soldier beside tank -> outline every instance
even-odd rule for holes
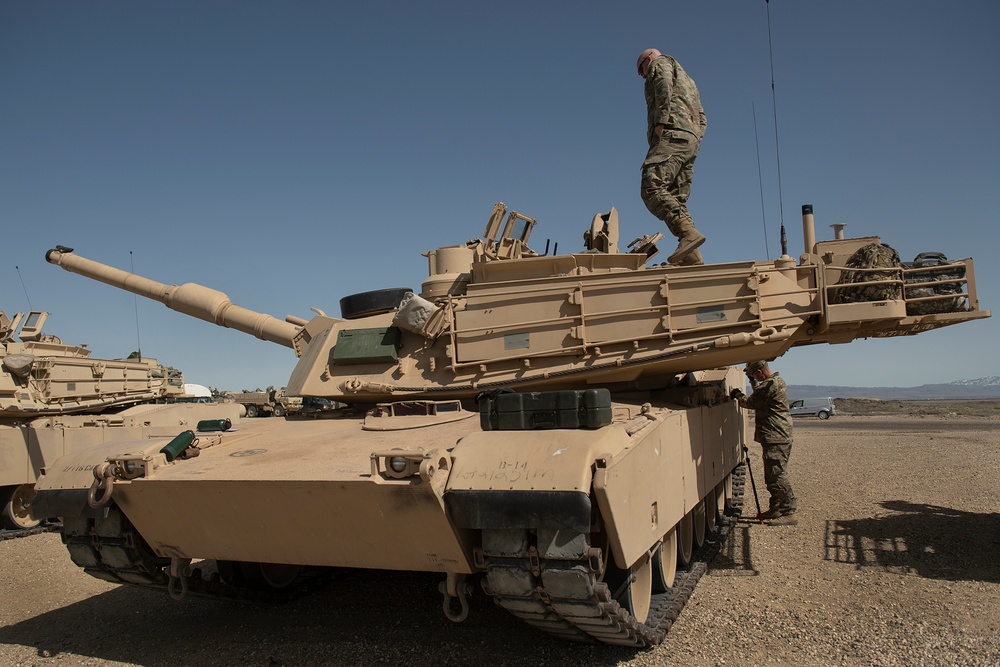
[[[695,227],[686,205],[690,193],[693,176],[693,167],[707,124],[706,118],[695,83],[676,60],[653,49],[646,49],[640,54],[637,65],[639,75],[645,79],[645,96],[647,107],[647,137],[649,148],[642,167],[641,196],[648,210],[657,218],[663,220],[670,231],[678,240],[678,246],[668,259],[668,263],[678,265],[700,265],[704,263],[698,248],[706,239]]]
[[[757,519],[790,525],[798,522],[792,517],[797,509],[797,501],[789,479],[788,465],[793,443],[791,418],[788,406],[787,384],[777,373],[771,371],[766,361],[758,360],[747,363],[744,371],[752,383],[753,393],[746,397],[740,389],[733,389],[731,394],[741,406],[755,411],[755,427],[754,440],[761,444],[766,486],[770,495],[769,509],[759,515]]]

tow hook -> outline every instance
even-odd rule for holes
[[[88,503],[92,508],[97,509],[103,508],[111,500],[113,487],[116,478],[113,466],[107,463],[103,463],[94,467],[93,474],[95,479],[88,491]],[[100,498],[97,497],[98,492],[104,490]]]
[[[191,574],[189,566],[191,562],[191,558],[184,558],[172,557],[168,571],[169,580],[168,582],[167,591],[171,598],[177,601],[181,601],[186,597],[188,590],[188,576]]]
[[[462,622],[467,618],[469,611],[467,596],[472,594],[473,587],[465,581],[465,576],[454,573],[448,573],[445,581],[439,584],[439,590],[443,595],[443,612],[448,619],[456,623]],[[453,610],[453,601],[457,598],[460,608],[458,612]]]

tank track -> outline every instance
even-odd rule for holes
[[[100,519],[77,517],[65,517],[62,528],[62,540],[73,562],[92,577],[113,583],[121,583],[168,591],[170,580],[167,571],[171,559],[157,556],[120,510],[112,504],[106,518]],[[271,589],[234,585],[223,580],[217,571],[195,565],[184,579],[183,594],[201,597],[222,598],[261,603],[281,603],[296,598],[327,577],[327,572],[320,569],[308,569],[290,586],[279,589]]]
[[[599,581],[601,552],[592,549],[586,560],[563,560],[540,558],[534,553],[525,558],[487,557],[487,590],[497,604],[530,625],[560,638],[574,641],[643,647],[660,644],[688,600],[695,586],[725,542],[742,514],[746,464],[740,464],[732,473],[732,501],[724,516],[720,517],[715,533],[707,534],[703,546],[693,552],[691,564],[685,569],[678,568],[674,584],[667,592],[652,595],[648,619],[641,624],[614,598],[615,593],[607,583]]]
[[[54,532],[61,530],[62,526],[58,523],[52,524],[44,524],[32,528],[22,529],[0,529],[0,541],[20,538],[43,533]]]

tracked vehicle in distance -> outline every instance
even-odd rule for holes
[[[596,215],[586,232],[586,251],[561,255],[538,254],[527,245],[536,221],[497,204],[482,239],[426,252],[430,273],[419,290],[387,289],[342,298],[342,317],[276,318],[236,306],[222,293],[196,284],[167,285],[106,266],[60,248],[48,252],[49,263],[158,301],[179,312],[292,348],[299,359],[286,386],[290,394],[346,404],[316,419],[252,420],[199,446],[162,439],[111,442],[63,457],[41,477],[32,509],[64,518],[63,539],[75,564],[101,579],[166,589],[173,595],[264,595],[289,589],[312,567],[334,566],[441,573],[444,614],[456,621],[466,618],[469,586],[476,581],[499,605],[538,629],[569,640],[640,646],[659,644],[740,508],[745,414],[728,395],[746,382],[736,364],[777,357],[793,346],[906,335],[991,316],[979,307],[971,258],[953,263],[961,288],[945,312],[907,314],[914,299],[935,301],[934,280],[902,264],[870,273],[847,265],[858,250],[881,242],[875,237],[815,242],[813,213],[804,209],[805,252],[801,257],[682,267],[650,264],[658,237],[643,237],[619,252],[617,212]],[[203,578],[201,561],[216,561],[221,580]]]
[[[233,407],[156,404],[184,395],[183,374],[150,358],[114,359],[95,359],[87,347],[63,344],[58,337],[42,332],[50,313],[42,311],[15,313],[12,319],[0,310],[0,516],[4,529],[21,530],[33,529],[49,516],[31,517],[30,506],[39,472],[63,455],[109,441],[175,435],[178,429],[211,418],[238,420],[238,411]]]

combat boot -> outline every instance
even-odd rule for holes
[[[681,233],[677,235],[679,243],[676,250],[668,258],[667,263],[674,265],[681,264],[681,260],[704,243],[706,239],[704,235],[697,231],[689,218],[681,222],[678,226]]]
[[[695,249],[684,256],[678,261],[676,265],[681,266],[690,266],[703,265],[704,261],[699,249]]]
[[[759,514],[757,518],[759,520],[772,520],[777,519],[783,515],[783,512],[780,508],[772,506],[767,510]]]
[[[776,519],[768,521],[768,525],[775,526],[794,526],[798,525],[798,520],[794,515],[785,514],[780,517]]]

